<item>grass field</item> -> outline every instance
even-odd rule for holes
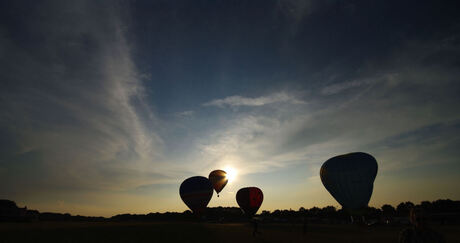
[[[259,229],[261,234],[256,237],[252,237],[252,224],[219,224],[197,223],[145,223],[125,222],[121,223],[111,222],[84,223],[78,222],[38,222],[36,223],[0,223],[0,242],[230,242],[234,243],[255,242],[342,242],[350,243],[355,242],[377,243],[382,242],[397,242],[398,234],[402,227],[384,226],[369,227],[352,225],[309,225],[307,233],[302,235],[302,225],[282,224],[260,224]],[[447,242],[460,242],[460,226],[440,226],[434,228],[446,237]]]

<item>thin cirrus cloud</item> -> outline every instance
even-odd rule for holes
[[[305,104],[305,102],[285,92],[280,92],[276,93],[266,96],[264,96],[253,98],[238,96],[239,95],[226,97],[222,99],[217,99],[204,103],[203,106],[209,106],[224,107],[228,106],[230,107],[247,106],[251,107],[252,106],[262,106],[277,103],[303,104]]]
[[[174,113],[175,116],[179,118],[182,118],[189,117],[193,116],[195,112],[192,110],[188,110],[186,111],[178,112]]]
[[[346,90],[363,86],[372,82],[371,80],[355,80],[347,82],[339,83],[324,87],[321,91],[321,94],[326,95],[331,95],[339,93]]]
[[[26,191],[30,200],[37,202],[56,191],[72,188],[85,191],[112,190],[123,190],[141,185],[168,181],[169,177],[152,166],[152,161],[161,157],[163,142],[155,132],[157,122],[146,101],[142,79],[132,60],[130,47],[125,37],[125,27],[118,7],[95,6],[83,1],[69,6],[62,2],[48,2],[42,6],[46,14],[31,13],[25,22],[28,38],[17,42],[18,36],[14,30],[2,29],[3,54],[0,60],[2,66],[1,79],[5,82],[0,92],[2,97],[0,121],[2,134],[7,135],[0,142],[9,146],[2,146],[1,169],[1,192],[22,197]],[[33,21],[43,17],[47,21]],[[25,47],[40,45],[35,48]]]

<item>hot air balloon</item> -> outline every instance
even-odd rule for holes
[[[255,187],[248,187],[244,188],[241,188],[237,193],[236,198],[237,202],[240,207],[248,217],[253,217],[261,205],[263,201],[263,194],[261,190],[259,188]]]
[[[224,188],[228,181],[227,174],[225,171],[221,170],[213,170],[209,175],[209,179],[213,187],[216,192],[218,197],[221,190]]]
[[[201,214],[205,209],[213,195],[213,188],[211,182],[205,177],[199,176],[195,176],[189,178],[182,182],[180,189],[180,194],[181,198],[184,202],[193,212],[197,214]]]
[[[356,210],[361,209],[367,206],[373,191],[373,184],[377,173],[378,167],[376,159],[367,153],[359,152],[352,153],[341,155],[329,159],[321,166],[320,175],[322,182],[325,187],[336,200],[339,203],[345,208],[351,210]]]

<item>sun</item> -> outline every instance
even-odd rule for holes
[[[235,181],[235,180],[237,176],[238,172],[235,168],[228,166],[223,169],[227,174],[226,176],[228,180],[230,183],[234,181]]]

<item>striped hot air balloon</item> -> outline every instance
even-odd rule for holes
[[[248,217],[253,217],[260,207],[263,201],[263,194],[261,190],[259,188],[255,187],[247,187],[245,188],[241,188],[237,193],[236,198],[237,202],[240,207]]]
[[[213,188],[211,182],[205,177],[199,176],[195,176],[189,178],[182,182],[180,189],[180,194],[181,198],[184,202],[193,212],[197,214],[201,214],[205,209],[212,197],[213,193]]]
[[[360,152],[352,153],[341,155],[329,159],[321,166],[320,175],[322,182],[325,187],[336,200],[339,203],[346,209],[355,210],[363,208],[367,206],[373,191],[373,185],[378,169],[377,161],[374,157],[366,153]]]

